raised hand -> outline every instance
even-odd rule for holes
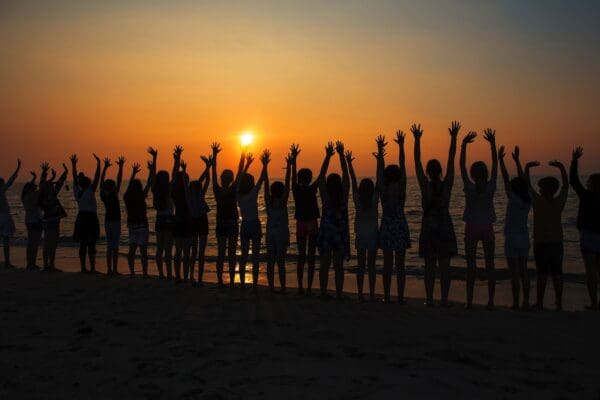
[[[268,165],[268,164],[271,160],[270,158],[271,154],[269,150],[267,149],[265,149],[262,153],[260,157],[260,159],[263,165],[264,166]]]
[[[180,159],[182,153],[184,149],[183,148],[181,145],[176,145],[173,152],[173,157],[176,159]]]
[[[101,161],[99,157],[100,156],[98,156],[94,153],[93,152],[93,156],[98,163],[102,162]]]
[[[352,151],[348,150],[345,152],[345,156],[348,163],[352,163],[355,159],[353,156],[353,155]]]
[[[17,159],[17,169],[21,169],[20,168],[22,164],[22,160],[21,159]]]
[[[342,155],[344,155],[344,146],[343,142],[342,142],[338,140],[335,144],[335,148],[336,152]]]
[[[34,180],[35,180],[37,176],[35,172],[35,170],[34,172],[33,170],[29,172],[33,179]]]
[[[495,144],[495,137],[496,131],[489,128],[486,128],[484,132],[484,139],[490,143],[491,144]]]
[[[206,167],[210,167],[212,162],[211,157],[213,156],[201,156],[202,161],[205,163]]]
[[[111,166],[112,166],[112,164],[110,158],[106,157],[106,159],[105,157],[103,161],[104,163],[104,167],[107,168]]]
[[[414,136],[416,140],[420,139],[423,133],[423,129],[422,129],[420,124],[413,124],[410,129]]]
[[[213,157],[217,155],[218,153],[222,151],[220,144],[218,142],[214,142],[211,144],[211,148],[213,153]]]
[[[572,157],[573,160],[579,160],[583,155],[583,149],[580,145],[573,150]]]
[[[299,145],[297,144],[292,144],[290,147],[290,156],[292,159],[296,159],[300,152],[301,151]]]
[[[513,160],[518,162],[519,160],[520,154],[520,150],[519,146],[515,146],[514,150],[512,154],[512,156]]]
[[[141,171],[141,167],[139,163],[134,163],[132,166],[132,174],[134,175],[140,172]]]
[[[75,165],[77,164],[78,160],[78,158],[76,154],[72,154],[69,158],[72,164]]]
[[[470,131],[463,139],[463,144],[468,144],[473,143],[476,137],[477,137],[477,133],[474,131]]]
[[[501,146],[498,151],[498,157],[500,160],[504,160],[505,154],[505,147],[503,146]]]
[[[122,156],[118,157],[118,158],[116,162],[119,167],[122,167],[124,164],[126,160],[124,157],[125,156]]]
[[[405,134],[402,130],[398,130],[396,133],[396,137],[394,140],[396,143],[400,145],[404,143],[405,138]],[[419,127],[420,129],[420,126]]]
[[[40,167],[42,171],[42,173],[43,173],[47,172],[50,168],[50,164],[47,162],[43,162],[40,166]]]
[[[328,142],[328,143],[325,148],[326,155],[330,157],[334,155],[335,153],[335,148],[333,142]]]
[[[253,153],[250,152],[246,154],[246,165],[249,166],[251,165],[254,160],[254,158]]]
[[[64,163],[62,163],[63,168],[65,173],[69,172],[68,171],[68,168],[66,164]]]
[[[460,122],[456,121],[452,121],[451,126],[452,127],[448,128],[449,133],[452,137],[456,137],[458,134],[461,128],[461,126]]]
[[[549,167],[550,166],[561,169],[565,167],[564,166],[560,161],[556,160],[553,160],[548,163]]]
[[[378,150],[383,151],[383,149],[387,146],[387,142],[385,140],[385,136],[383,135],[378,135],[378,136],[375,141],[376,141],[377,146]]]
[[[154,148],[150,146],[150,147],[147,148],[147,152],[153,157],[156,158],[158,154],[158,151]]]
[[[532,162],[528,162],[525,167],[528,168],[532,168],[540,166],[540,162],[536,161],[530,161]]]

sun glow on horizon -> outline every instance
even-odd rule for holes
[[[250,145],[254,142],[254,133],[251,131],[246,131],[241,134],[240,139],[240,143],[242,147],[246,147]]]

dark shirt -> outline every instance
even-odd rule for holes
[[[318,219],[320,215],[319,210],[319,206],[317,200],[317,189],[316,185],[302,186],[304,185],[294,185],[293,189],[293,193],[295,204],[295,211],[294,218],[299,221],[309,221]]]
[[[238,220],[238,214],[236,194],[236,188],[232,186],[228,187],[229,188],[217,187],[214,188],[214,194],[217,206],[217,220]]]
[[[147,216],[147,208],[144,194],[126,192],[124,196],[124,200],[126,208],[127,214],[127,226],[136,226],[145,225],[148,223]]]
[[[105,208],[105,222],[118,221],[121,219],[119,198],[116,189],[108,192],[102,190],[100,194],[101,199],[104,204]]]
[[[577,221],[577,229],[600,234],[600,194],[592,192],[584,187],[579,180],[578,169],[578,161],[574,159],[571,163],[570,172],[570,182],[577,194],[580,200]]]

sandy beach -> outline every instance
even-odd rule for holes
[[[311,296],[271,294],[262,286],[257,293],[235,289],[219,289],[209,282],[203,289],[161,280],[85,274],[32,272],[19,269],[0,269],[0,398],[67,398],[94,399],[119,398],[164,399],[325,398],[388,398],[395,396],[426,398],[542,398],[598,398],[600,315],[596,312],[515,312],[503,307],[487,312],[481,305],[468,312],[458,303],[451,309],[427,308],[422,305],[422,281],[414,277],[408,280],[408,305],[356,302],[350,292],[345,302],[327,301]],[[569,284],[565,295],[582,292],[580,284]],[[457,281],[453,297],[461,297],[465,291]],[[508,284],[500,284],[500,297],[509,294]],[[483,296],[483,284],[476,289]]]

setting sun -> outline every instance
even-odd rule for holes
[[[246,132],[244,132],[240,137],[240,141],[241,145],[245,147],[250,145],[252,144],[254,139],[254,135],[252,132],[248,131]]]

